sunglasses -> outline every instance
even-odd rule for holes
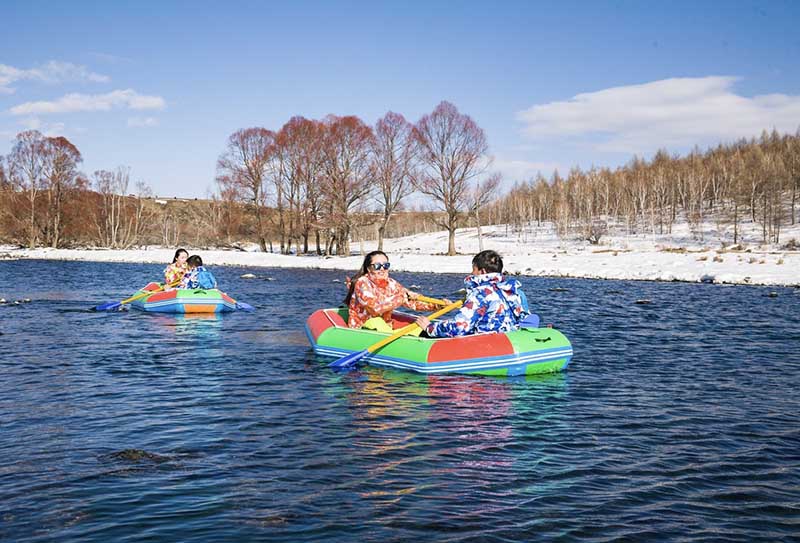
[[[387,270],[391,267],[389,262],[384,262],[386,263],[374,263],[370,265],[370,268],[375,271],[378,271],[382,269]]]

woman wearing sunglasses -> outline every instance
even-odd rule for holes
[[[438,306],[416,300],[418,294],[408,290],[395,280],[389,277],[390,264],[387,255],[381,251],[374,251],[367,254],[358,273],[350,281],[348,293],[344,301],[349,309],[348,327],[353,328],[364,328],[387,332],[392,332],[391,320],[392,310],[402,306],[419,311],[428,311],[434,309]]]

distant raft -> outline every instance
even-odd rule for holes
[[[363,359],[368,364],[428,374],[441,374],[452,373],[499,376],[527,375],[563,371],[572,359],[573,351],[570,342],[561,332],[552,328],[528,328],[505,333],[486,333],[450,338],[421,338],[413,336],[403,336]],[[369,330],[348,328],[346,322],[348,315],[346,308],[317,310],[307,319],[305,330],[315,354],[327,357],[339,358],[355,352],[360,352],[391,334]],[[393,312],[393,328],[399,328],[413,322],[414,317],[406,313]]]
[[[218,289],[175,289],[163,292],[159,283],[152,282],[139,290],[137,294],[148,292],[154,293],[133,301],[130,305],[136,309],[148,312],[175,313],[213,313],[228,312],[237,310],[237,302]]]

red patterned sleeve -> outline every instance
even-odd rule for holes
[[[416,300],[409,300],[404,306],[417,311],[432,311],[438,308],[439,306],[435,304],[420,301]]]

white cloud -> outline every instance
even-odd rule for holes
[[[98,95],[74,94],[68,94],[55,101],[49,101],[27,102],[11,108],[10,113],[17,115],[66,113],[92,111],[108,111],[115,109],[150,110],[148,109],[162,110],[167,106],[164,99],[158,96],[151,96],[141,95],[131,89],[126,89]]]
[[[683,146],[758,136],[763,129],[794,133],[800,124],[800,96],[777,94],[755,96],[751,98],[734,94],[732,88],[738,77],[709,76],[700,78],[674,78],[637,85],[611,88],[595,92],[578,94],[569,100],[534,106],[517,114],[517,119],[524,123],[524,133],[532,139],[574,138],[586,140],[595,150],[631,153],[650,152],[662,147]]]
[[[105,83],[110,81],[110,77],[90,71],[87,67],[66,62],[50,61],[43,65],[29,69],[21,69],[0,63],[0,94],[12,94],[16,90],[8,86],[15,82],[26,80],[38,81],[50,84],[55,84],[65,82],[86,82]]]
[[[560,164],[553,162],[536,162],[521,160],[497,158],[492,165],[492,169],[500,172],[503,176],[504,182],[510,185],[516,181],[526,181],[535,177],[539,173],[547,177],[556,169],[560,169]]]
[[[151,117],[132,117],[127,119],[127,125],[130,127],[154,127],[159,125],[158,119]]]
[[[97,52],[89,52],[90,55],[95,58],[99,61],[111,64],[116,64],[133,62],[130,58],[105,53]]]
[[[47,137],[62,136],[65,132],[65,124],[60,122],[52,123],[46,123],[35,117],[20,120],[20,124],[27,130],[37,130]]]

